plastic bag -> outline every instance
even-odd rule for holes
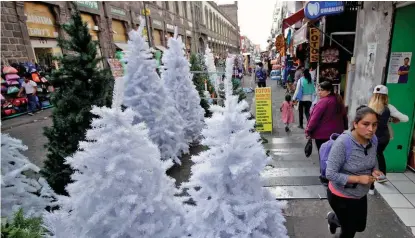
[[[306,144],[304,149],[305,155],[307,158],[310,157],[310,156],[312,153],[313,146],[312,141],[312,139],[309,139]]]

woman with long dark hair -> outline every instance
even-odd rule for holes
[[[310,115],[310,110],[315,92],[315,86],[310,74],[309,69],[305,69],[303,73],[303,76],[298,80],[295,92],[293,98],[297,101],[299,101],[299,128],[303,129],[303,115],[304,113],[308,121],[309,121]]]
[[[334,88],[331,82],[325,81],[321,83],[320,82],[318,90],[320,99],[314,107],[311,113],[309,122],[305,131],[307,137],[314,139],[318,150],[320,150],[321,145],[329,140],[330,136],[334,133],[341,134],[345,130],[347,130],[348,126],[347,113],[341,97],[334,92]],[[328,180],[321,175],[320,177],[321,183],[327,186]]]
[[[377,165],[376,153],[377,141],[375,135],[378,124],[378,114],[373,110],[366,106],[362,106],[357,109],[353,124],[352,130],[344,133],[337,137],[330,150],[327,162],[326,175],[330,182],[327,191],[327,197],[333,212],[329,212],[327,216],[329,227],[331,234],[335,234],[337,228],[341,228],[340,238],[353,238],[357,232],[362,232],[366,229],[367,215],[367,195],[370,185],[384,176],[382,172],[378,170]]]

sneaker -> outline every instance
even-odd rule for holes
[[[333,221],[335,217],[335,213],[331,211],[327,215],[328,225],[328,229],[331,234],[335,234],[336,232],[336,230],[338,226],[334,223],[333,222]]]
[[[29,111],[28,115],[33,116],[34,114],[30,112]]]
[[[320,181],[322,185],[327,187],[329,182],[329,180],[328,179],[323,177],[324,176],[319,176]]]
[[[285,132],[289,132],[290,130],[288,126],[285,127]]]
[[[375,190],[374,189],[370,189],[368,193],[370,195],[375,195]]]

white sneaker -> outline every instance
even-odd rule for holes
[[[375,195],[375,190],[374,189],[370,189],[368,193],[370,195]]]

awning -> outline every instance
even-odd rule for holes
[[[123,51],[128,51],[128,44],[126,43],[114,43],[118,49],[122,50]]]
[[[283,21],[282,32],[284,32],[287,28],[300,21],[305,17],[304,13],[304,9],[303,8],[301,9],[292,15],[287,18],[286,17]]]
[[[306,23],[298,30],[294,32],[292,40],[293,42],[293,46],[295,46],[299,45],[308,41],[307,38],[307,34],[308,24]]]
[[[166,49],[164,46],[160,45],[155,45],[154,47],[162,51],[163,53]]]

